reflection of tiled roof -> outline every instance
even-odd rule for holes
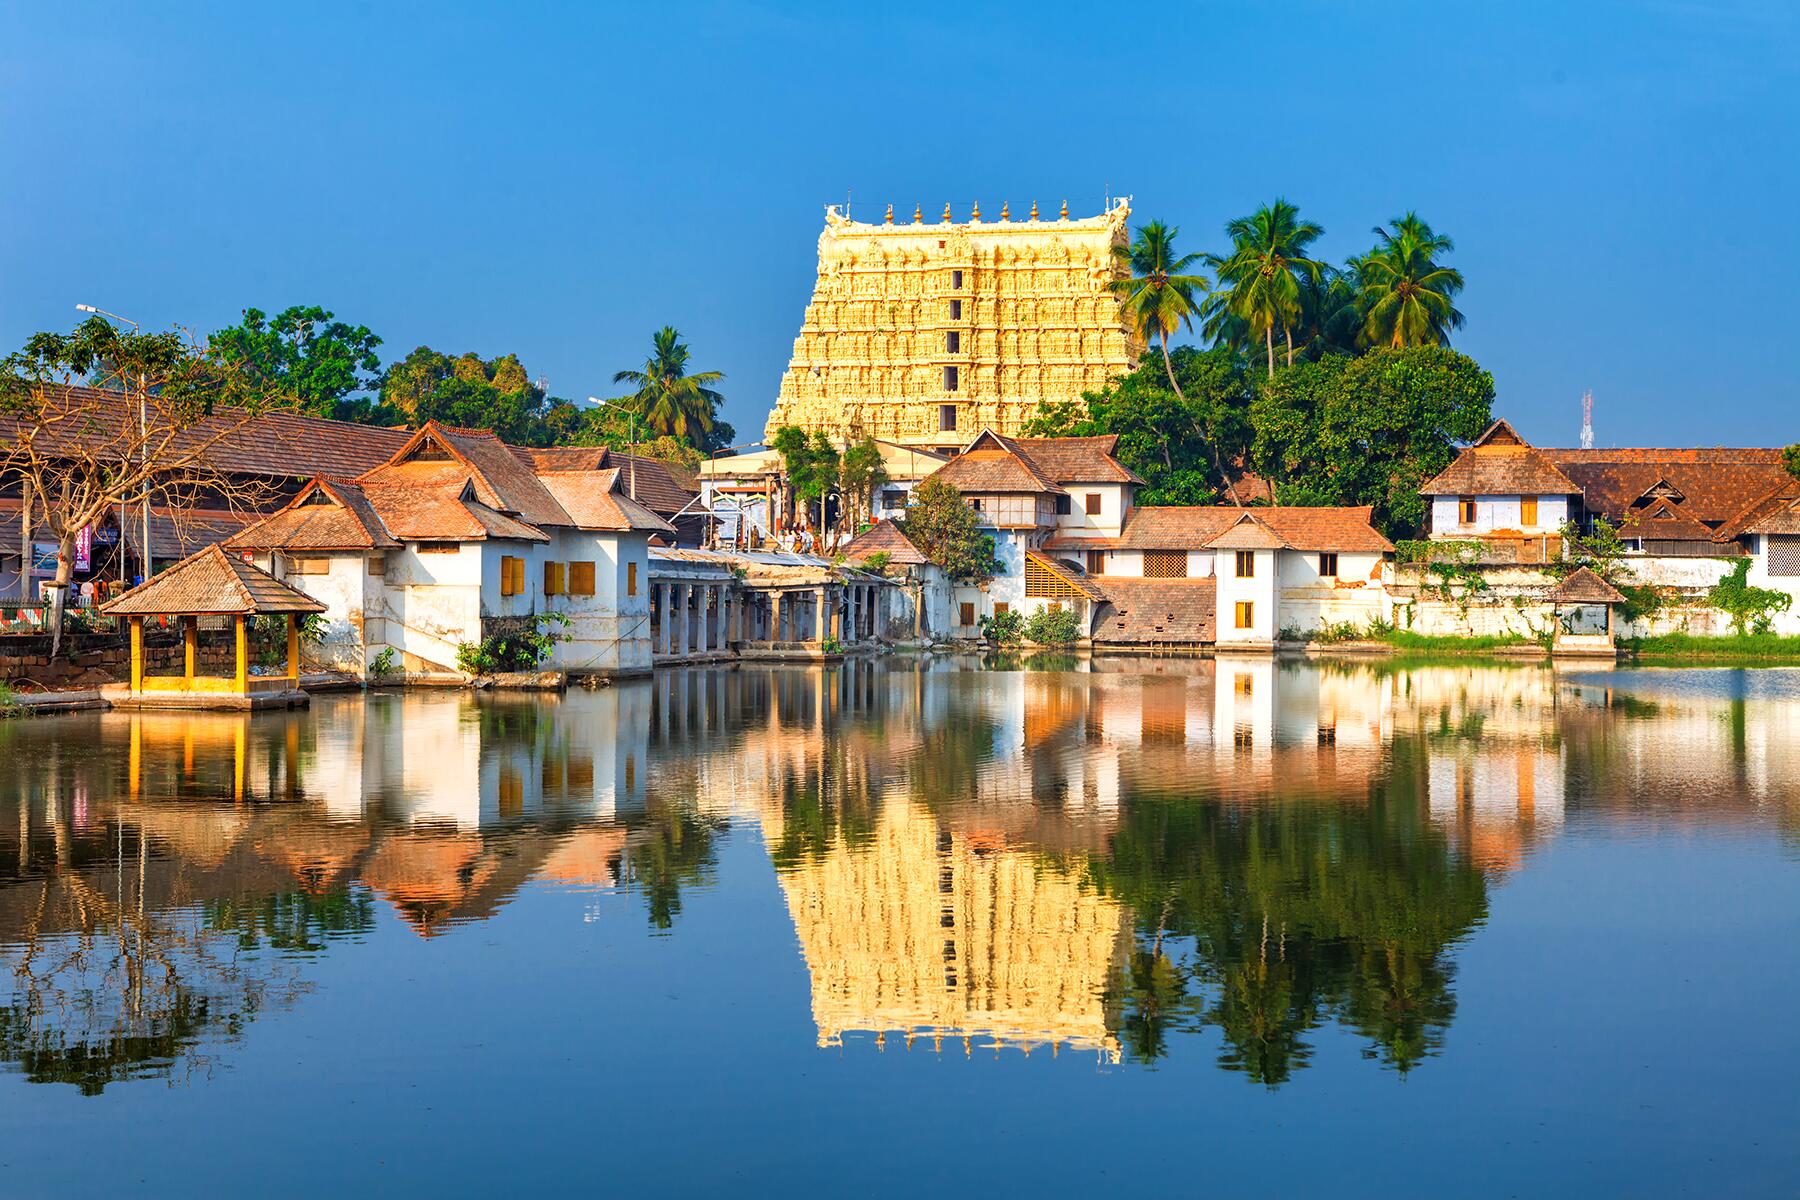
[[[641,530],[674,535],[675,527],[651,510],[619,492],[619,469],[595,471],[546,472],[537,477],[579,529],[611,531]]]
[[[1575,483],[1542,452],[1530,446],[1502,419],[1496,422],[1442,471],[1419,488],[1422,495],[1566,495],[1580,491]]]
[[[364,551],[393,548],[400,545],[387,531],[370,500],[359,486],[335,481],[315,480],[282,510],[238,532],[224,542],[229,547],[258,549]]]
[[[101,607],[110,615],[228,615],[325,611],[325,605],[292,588],[253,565],[227,554],[216,544],[180,562]]]
[[[1566,577],[1550,594],[1550,599],[1557,603],[1592,604],[1604,604],[1623,603],[1624,597],[1618,590],[1589,568],[1581,567]]]
[[[1145,579],[1108,576],[1104,580],[1109,604],[1103,606],[1092,637],[1096,642],[1126,645],[1181,644],[1202,644],[1215,642],[1216,581],[1211,577],[1179,579]]]
[[[859,565],[876,552],[887,554],[889,563],[908,566],[928,564],[930,559],[913,544],[892,519],[884,519],[856,538],[845,547],[843,552],[848,561]]]

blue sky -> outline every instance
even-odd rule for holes
[[[1800,255],[1800,8],[1780,3],[1320,4],[759,4],[44,4],[0,0],[0,344],[71,323],[83,301],[153,324],[210,329],[244,309],[316,302],[381,334],[390,359],[424,343],[449,352],[516,353],[560,395],[608,394],[611,372],[642,361],[653,327],[673,322],[693,343],[696,366],[726,371],[727,416],[753,437],[773,396],[811,285],[823,204],[853,195],[858,215],[1013,204],[1097,211],[1107,188],[1134,195],[1135,215],[1175,222],[1192,249],[1218,248],[1224,221],[1282,195],[1328,229],[1322,252],[1335,259],[1367,247],[1371,226],[1411,207],[1457,240],[1468,324],[1455,343],[1495,373],[1500,411],[1541,444],[1573,443],[1583,388],[1594,390],[1600,444],[1783,444],[1800,439],[1800,406],[1789,347],[1800,303],[1788,273]]]

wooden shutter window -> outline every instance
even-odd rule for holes
[[[573,561],[568,564],[568,594],[573,595],[591,596],[595,594],[595,564],[591,561]]]
[[[1461,496],[1459,500],[1459,513],[1460,523],[1464,525],[1473,525],[1476,521],[1476,502],[1474,496]]]
[[[1539,518],[1538,509],[1538,498],[1534,496],[1521,498],[1521,526],[1526,527],[1537,527]]]
[[[634,596],[638,595],[638,565],[635,561],[628,564],[627,581],[627,596]]]
[[[501,596],[514,596],[524,594],[524,559],[512,556],[501,556]]]
[[[1143,558],[1144,568],[1144,576],[1148,578],[1185,578],[1187,574],[1187,551],[1150,550],[1144,552]]]
[[[565,593],[565,564],[558,562],[547,561],[543,564],[544,570],[543,589],[545,596],[559,595]]]
[[[1101,511],[1101,495],[1096,493],[1086,493],[1085,498],[1085,514],[1090,515],[1098,515]]]
[[[1235,556],[1235,573],[1237,578],[1253,578],[1255,574],[1255,551],[1239,550]]]
[[[1254,627],[1254,606],[1252,601],[1238,601],[1235,608],[1235,627],[1239,630],[1248,630]]]

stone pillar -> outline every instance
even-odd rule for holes
[[[826,589],[822,587],[815,590],[817,609],[816,617],[812,624],[814,632],[813,640],[823,641],[828,633],[828,608],[826,602]]]
[[[708,586],[707,592],[707,606],[705,611],[703,632],[705,641],[705,647],[708,652],[715,652],[720,648],[723,619],[723,590],[718,584]]]
[[[677,583],[672,586],[673,600],[671,611],[673,623],[673,636],[671,646],[671,654],[684,655],[688,652],[688,635],[687,612],[689,585],[685,583]]]

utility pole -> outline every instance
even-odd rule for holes
[[[1583,422],[1580,438],[1580,445],[1583,450],[1590,450],[1594,448],[1594,434],[1592,420],[1593,397],[1590,390],[1584,392],[1582,400]]]

